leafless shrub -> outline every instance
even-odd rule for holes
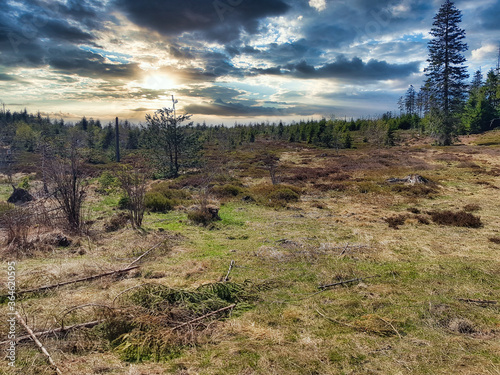
[[[117,175],[123,190],[129,202],[128,207],[130,214],[132,224],[134,228],[141,228],[145,209],[145,201],[146,187],[148,172],[144,169],[134,168],[130,166],[125,166]]]
[[[49,159],[45,161],[45,174],[54,191],[53,196],[64,214],[67,224],[72,231],[77,232],[81,231],[83,222],[82,217],[82,210],[84,201],[86,196],[87,180],[87,175],[83,169],[83,164],[81,156],[79,152],[79,140],[75,137],[71,142],[69,146],[69,150],[58,156],[54,155]]]

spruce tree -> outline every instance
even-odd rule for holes
[[[429,54],[429,66],[425,69],[430,80],[434,103],[433,111],[443,113],[435,113],[434,119],[442,119],[434,125],[434,132],[440,144],[447,145],[451,144],[452,136],[455,129],[455,121],[454,116],[463,102],[467,88],[465,81],[468,77],[467,68],[464,64],[466,60],[463,54],[468,48],[467,44],[463,42],[465,38],[465,31],[459,27],[462,18],[461,11],[457,9],[452,1],[446,0],[434,18],[433,27],[429,33],[434,37],[428,44]]]

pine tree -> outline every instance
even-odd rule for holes
[[[476,92],[483,86],[483,78],[481,70],[477,70],[474,75],[470,86],[469,94]]]
[[[430,32],[433,38],[428,45],[429,53],[427,75],[430,79],[431,87],[435,103],[434,111],[440,111],[444,113],[433,117],[443,119],[438,123],[434,124],[434,132],[438,138],[438,142],[445,145],[450,145],[455,126],[454,116],[463,102],[467,87],[464,80],[468,78],[467,68],[464,64],[466,60],[462,53],[468,49],[467,44],[463,42],[465,38],[465,31],[458,26],[462,19],[461,11],[457,9],[452,1],[446,0],[434,18],[433,27]]]
[[[416,93],[414,88],[411,84],[405,95],[404,102],[405,109],[407,114],[412,115],[415,113],[416,99]]]

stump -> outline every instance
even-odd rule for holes
[[[387,180],[387,182],[392,183],[405,183],[413,185],[418,184],[425,184],[429,183],[429,180],[417,174],[412,174],[408,176],[405,176],[407,177],[401,179],[399,178],[391,178]]]
[[[10,197],[8,198],[7,202],[10,203],[14,204],[23,203],[29,202],[34,200],[34,198],[28,191],[24,189],[18,188],[12,185],[12,186],[14,190]]]

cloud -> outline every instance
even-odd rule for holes
[[[1,73],[0,74],[0,81],[18,81],[18,78],[12,75]]]
[[[267,17],[285,14],[290,7],[281,0],[238,0],[234,1],[220,0],[211,1],[201,0],[187,0],[182,2],[157,0],[142,1],[130,0],[115,0],[115,4],[135,23],[145,28],[154,30],[166,36],[178,36],[185,32],[199,32],[207,39],[227,42],[238,38],[242,30],[252,34],[258,30],[259,20]]]
[[[496,57],[498,52],[498,46],[493,44],[489,44],[482,46],[479,48],[471,51],[471,56],[473,61],[479,61],[479,62],[483,60]]]
[[[290,64],[280,67],[268,69],[255,69],[251,72],[255,74],[272,74],[291,75],[298,78],[308,79],[331,78],[335,78],[344,80],[359,81],[365,80],[370,81],[379,81],[383,80],[403,78],[415,73],[419,72],[419,62],[412,62],[404,64],[391,64],[384,61],[380,61],[372,59],[365,63],[360,58],[355,57],[350,60],[340,54],[333,63],[326,64],[317,68],[309,64],[304,60],[296,64]]]
[[[326,9],[326,0],[309,0],[309,6],[310,6],[318,10],[318,11],[322,11]]]

